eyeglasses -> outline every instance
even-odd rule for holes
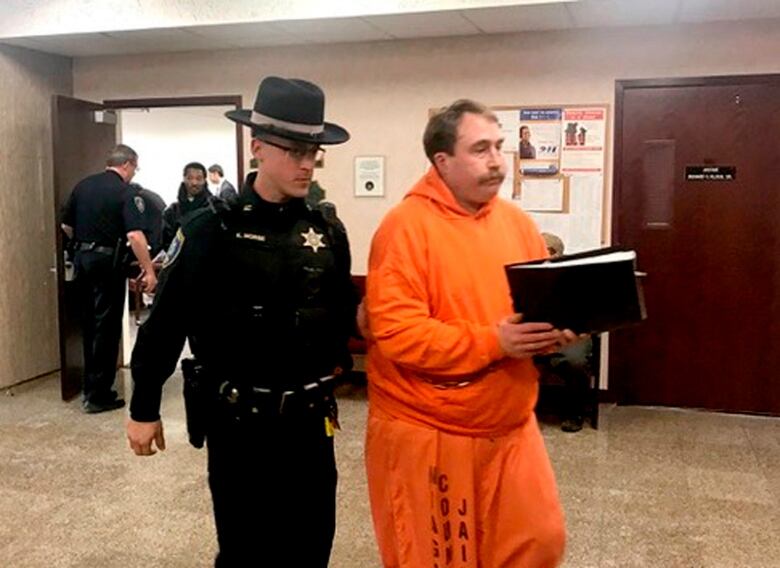
[[[262,142],[285,151],[288,156],[296,162],[300,162],[307,158],[315,161],[316,162],[321,161],[324,157],[325,151],[326,150],[318,146],[308,147],[290,147],[267,140],[261,139]]]

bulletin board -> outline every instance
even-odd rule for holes
[[[492,107],[499,120],[504,138],[504,149],[507,166],[507,175],[501,188],[500,196],[518,205],[534,219],[541,231],[555,234],[563,240],[567,254],[600,247],[606,242],[605,208],[606,202],[606,156],[609,112],[606,104],[588,105],[564,105]]]

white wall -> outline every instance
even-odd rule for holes
[[[574,30],[488,36],[292,47],[176,54],[81,58],[74,60],[74,89],[78,97],[94,100],[156,96],[178,96],[241,93],[246,107],[252,103],[259,79],[268,74],[307,78],[320,84],[327,94],[327,119],[346,125],[353,135],[351,142],[328,151],[325,168],[316,175],[337,207],[350,232],[356,274],[364,271],[371,237],[384,212],[399,200],[427,166],[420,142],[429,109],[468,96],[492,105],[580,104],[614,102],[615,79],[780,72],[780,23],[776,20],[659,27]],[[353,198],[353,164],[355,155],[386,155],[386,198]],[[189,77],[201,72],[201,80],[193,83]],[[607,173],[607,185],[611,183],[611,163]]]
[[[183,107],[140,109],[126,109],[121,111],[121,141],[138,152],[140,169],[134,180],[143,186],[157,193],[169,204],[176,200],[184,165],[194,161],[201,162],[206,168],[215,163],[219,163],[225,171],[226,178],[237,187],[237,158],[235,125],[224,117],[224,113],[234,107]]]

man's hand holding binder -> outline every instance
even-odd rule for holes
[[[498,327],[499,344],[508,357],[519,358],[529,358],[535,356],[554,352],[581,339],[569,329],[561,330],[554,328],[550,323],[522,322],[522,314],[514,314],[499,322]]]

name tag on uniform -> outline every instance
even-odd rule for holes
[[[257,241],[260,242],[265,242],[267,238],[263,235],[243,232],[239,232],[235,234],[237,238]]]

